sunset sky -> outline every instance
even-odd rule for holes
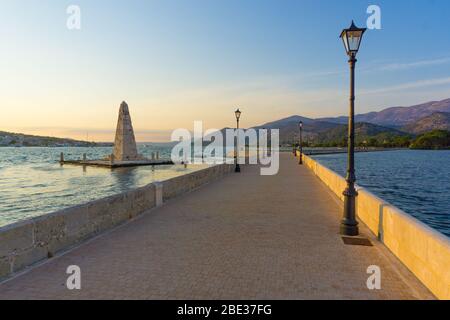
[[[450,4],[449,0],[343,1],[295,0],[291,1],[259,0],[203,0],[117,1],[95,0],[78,1],[46,0],[0,0],[0,69],[1,107],[0,130],[85,139],[100,141],[112,141],[119,107],[122,100],[128,101],[138,141],[164,141],[169,139],[171,130],[180,127],[191,129],[195,120],[203,120],[205,128],[220,128],[234,125],[234,110],[238,105],[243,112],[242,125],[247,127],[297,114],[309,117],[338,116],[347,113],[348,65],[339,32],[353,20],[360,26],[365,26],[368,16],[367,7],[372,4],[381,6],[382,30],[369,30],[363,40],[357,66],[357,113],[376,111],[390,106],[405,105],[450,98],[450,34],[448,23]],[[81,7],[81,30],[68,30],[66,9],[71,3]]]

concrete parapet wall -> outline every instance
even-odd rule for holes
[[[379,198],[363,188],[357,187],[358,195],[356,203],[357,216],[400,261],[439,299],[450,299],[450,239],[394,206]],[[320,164],[308,156],[304,156],[304,163],[320,179],[343,201],[343,194],[347,181],[336,173]]]
[[[235,166],[226,164],[211,167],[207,170],[203,170],[195,172],[167,180],[162,182],[163,186],[163,200],[166,201],[185,193],[193,190],[199,187],[204,184],[220,178],[221,177],[233,171]]]
[[[140,215],[146,211],[155,207],[161,202],[161,197],[165,201],[197,188],[204,184],[216,180],[232,171],[232,166],[225,164],[214,166],[170,179],[159,183],[151,184],[147,186],[80,205],[20,222],[0,228],[0,279],[5,278],[35,263],[46,259],[69,248]],[[162,186],[162,193],[156,190]]]

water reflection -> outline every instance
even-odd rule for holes
[[[143,186],[156,180],[160,181],[201,169],[207,166],[190,166],[186,168],[177,165],[149,166],[130,168],[119,168],[111,169],[85,166],[59,165],[59,158],[60,152],[64,152],[66,159],[80,159],[85,152],[90,159],[102,158],[111,152],[111,148],[0,148],[0,226],[31,217],[55,211],[59,209],[76,205]],[[162,157],[170,157],[170,148],[156,148],[140,146],[139,152],[148,155],[155,151],[159,151]]]
[[[138,185],[136,182],[137,182],[138,177],[137,168],[127,167],[129,168],[119,168],[111,169],[111,173],[113,180],[113,184],[115,184],[117,189],[121,192],[128,190],[132,187]],[[152,176],[149,176],[150,180],[151,180]]]

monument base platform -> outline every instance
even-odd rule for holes
[[[169,159],[160,159],[158,160],[148,160],[126,161],[114,161],[113,163],[107,160],[68,160],[60,161],[60,164],[64,165],[65,164],[73,165],[88,166],[92,166],[110,168],[130,167],[141,166],[164,165],[173,165],[174,163]]]

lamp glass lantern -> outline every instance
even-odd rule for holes
[[[241,116],[241,114],[242,113],[238,108],[235,112],[236,119],[239,120]]]
[[[348,55],[354,57],[358,53],[359,49],[364,32],[365,34],[366,28],[359,28],[354,24],[354,20],[349,28],[342,31],[340,36],[343,41],[344,45],[345,48]]]

